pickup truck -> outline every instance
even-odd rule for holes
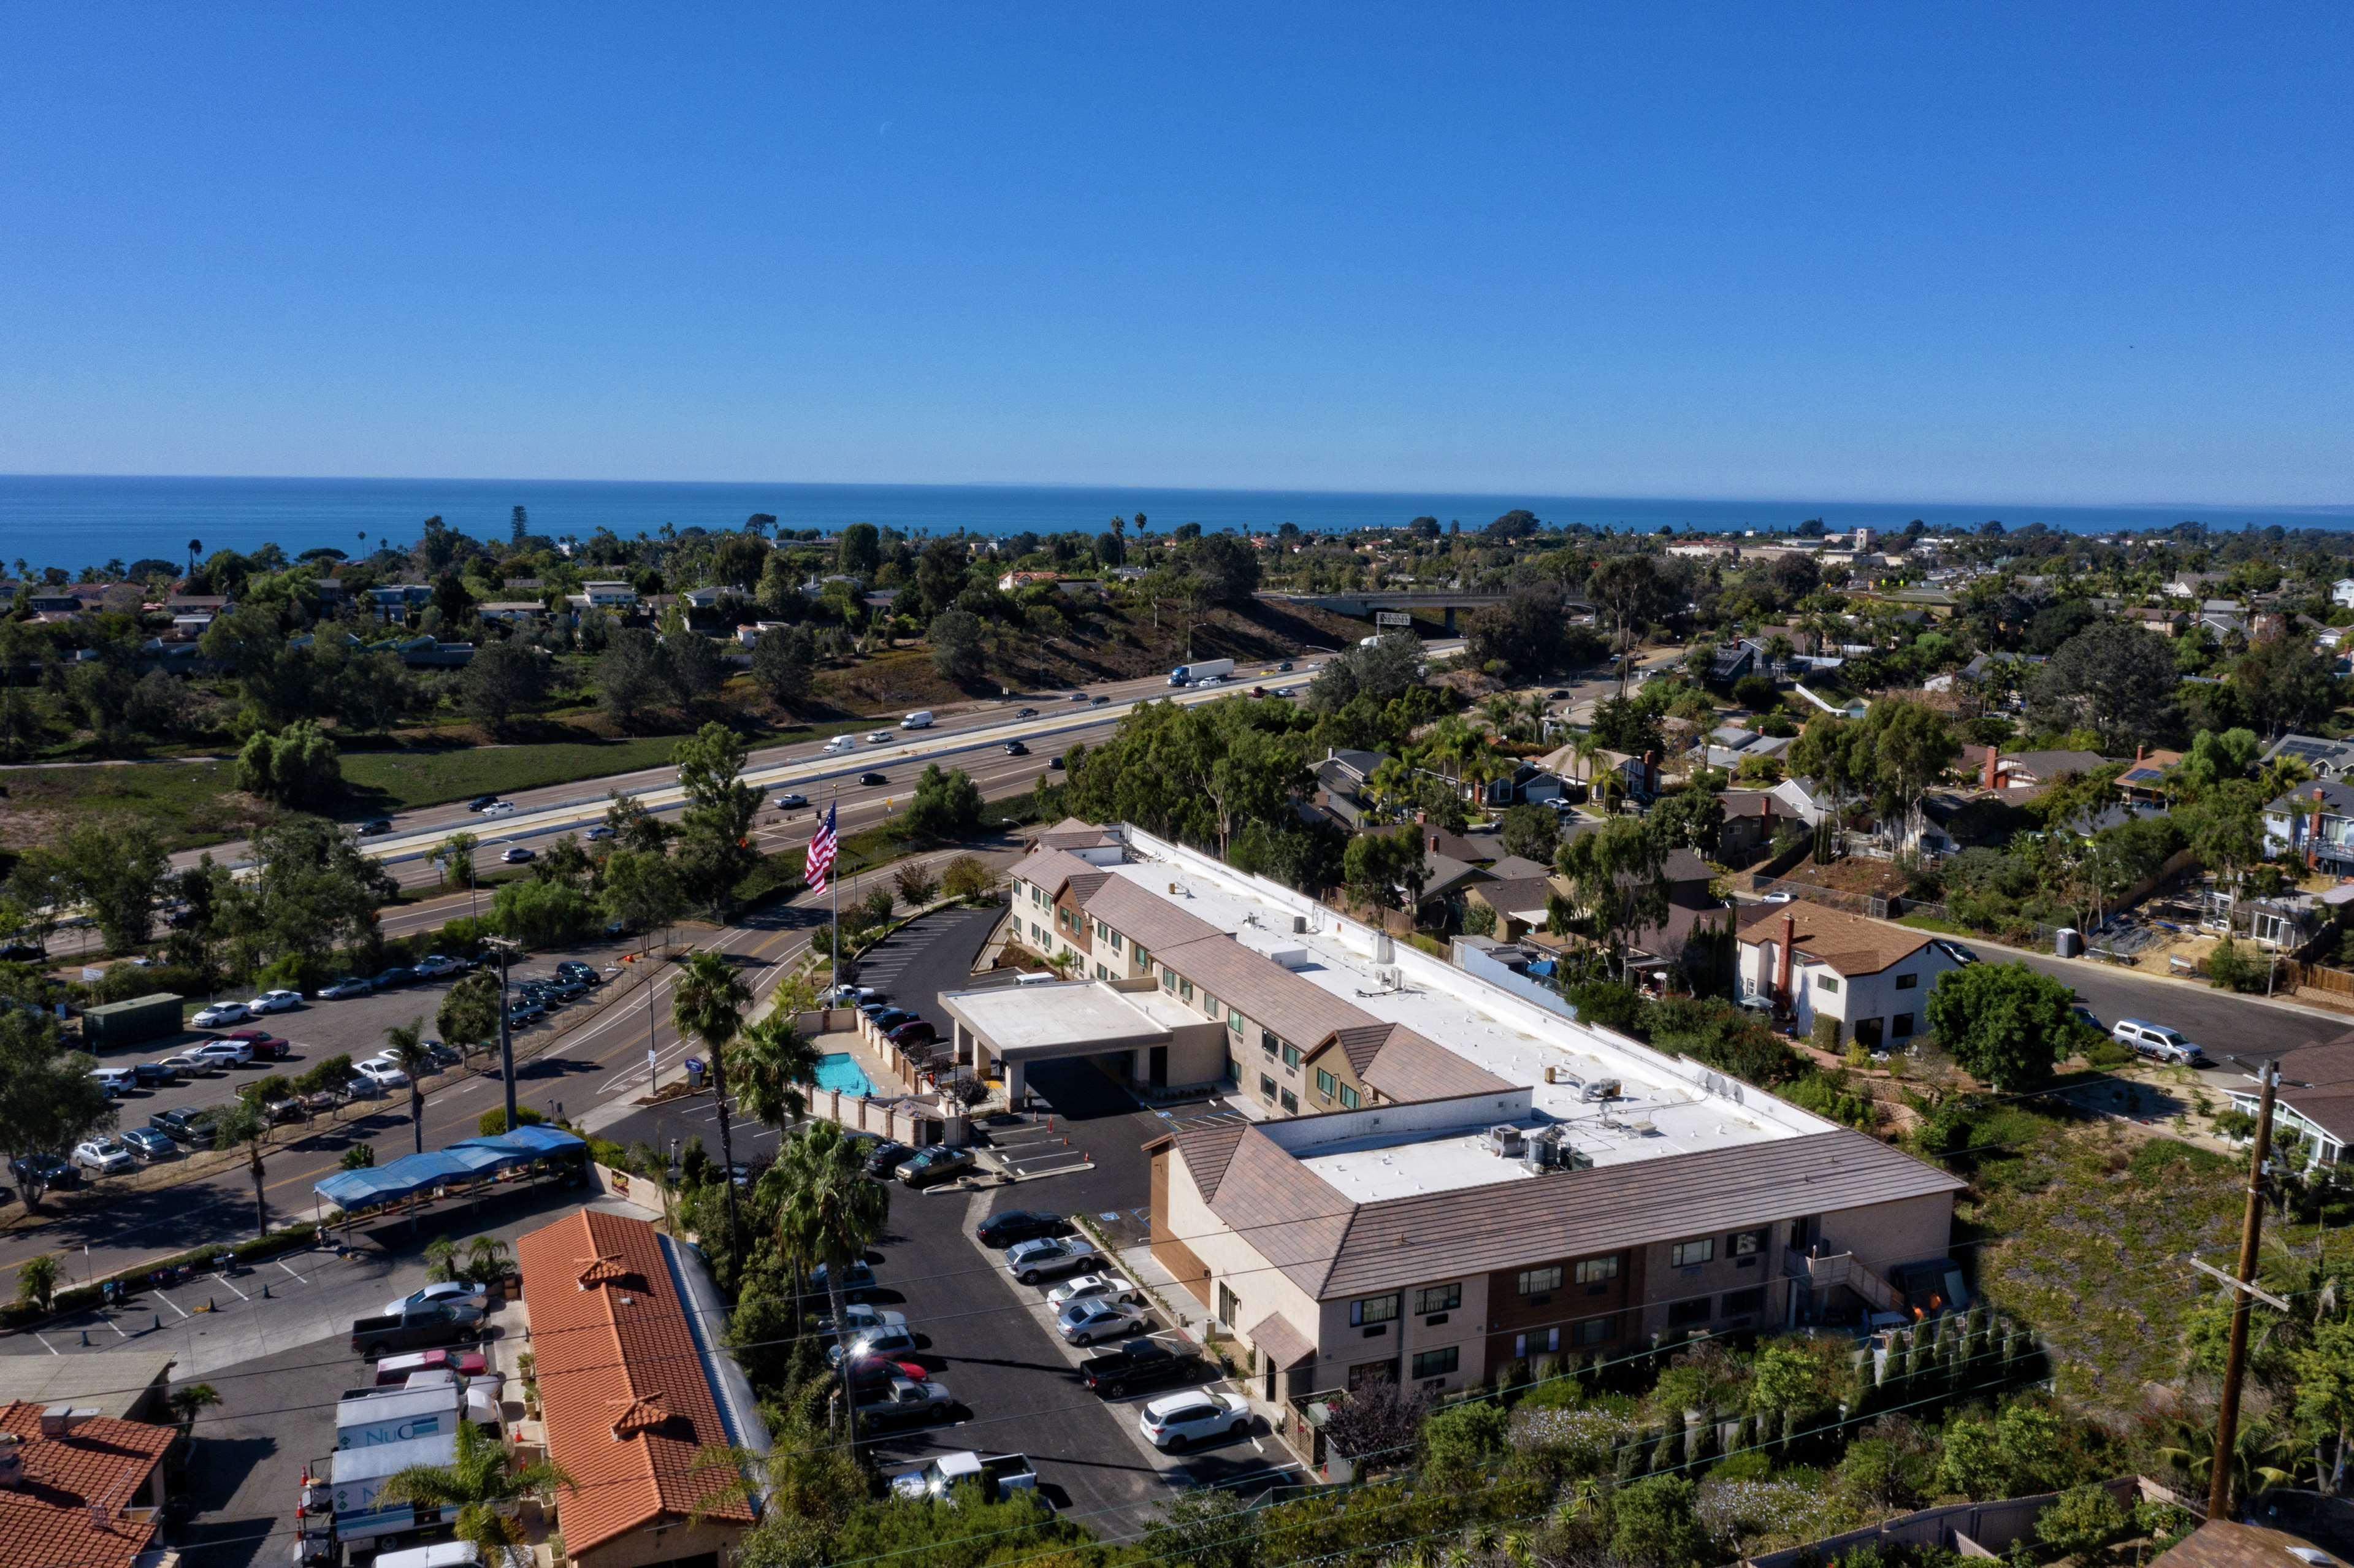
[[[894,1475],[889,1481],[892,1496],[904,1500],[937,1499],[954,1505],[954,1489],[968,1483],[979,1486],[983,1501],[995,1503],[1017,1492],[1035,1492],[1038,1479],[1032,1462],[1021,1454],[982,1455],[973,1450],[941,1455],[923,1467]]]
[[[1129,1391],[1177,1382],[1196,1381],[1206,1375],[1204,1364],[1197,1355],[1152,1338],[1136,1338],[1087,1358],[1079,1368],[1085,1386],[1107,1398],[1119,1398]]]
[[[955,1404],[955,1398],[944,1385],[935,1382],[896,1378],[873,1398],[861,1398],[857,1406],[858,1416],[868,1425],[912,1425],[947,1417]]]
[[[386,1352],[470,1341],[481,1336],[483,1313],[475,1308],[454,1302],[440,1302],[411,1308],[401,1313],[355,1319],[350,1333],[350,1349],[371,1360]]]

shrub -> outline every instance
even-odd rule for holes
[[[498,1107],[485,1112],[478,1118],[478,1137],[494,1137],[503,1134],[509,1129],[504,1107]],[[517,1106],[516,1125],[526,1126],[544,1123],[546,1119],[543,1113],[529,1107]]]
[[[1812,1027],[1811,1039],[1815,1048],[1828,1053],[1836,1054],[1840,1051],[1841,1029],[1838,1020],[1818,1013]]]
[[[1868,1128],[1876,1124],[1879,1113],[1875,1102],[1869,1097],[1854,1091],[1845,1069],[1835,1071],[1818,1071],[1803,1075],[1777,1090],[1785,1098],[1802,1108],[1850,1127]]]

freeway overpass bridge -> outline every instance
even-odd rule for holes
[[[1447,632],[1456,631],[1458,612],[1499,603],[1506,598],[1506,590],[1465,590],[1416,589],[1412,590],[1341,592],[1320,594],[1261,593],[1257,597],[1272,601],[1313,605],[1329,612],[1357,619],[1375,619],[1383,612],[1407,614],[1436,611],[1441,613]],[[1592,606],[1570,599],[1564,607],[1572,614],[1590,612]]]

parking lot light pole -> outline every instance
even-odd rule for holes
[[[507,1132],[514,1132],[518,1126],[514,1067],[507,993],[509,962],[516,943],[510,938],[490,938],[483,940],[498,956],[500,980],[499,1001],[499,1039]]]

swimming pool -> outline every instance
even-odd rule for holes
[[[822,1054],[817,1060],[816,1081],[820,1088],[838,1090],[847,1095],[872,1096],[873,1085],[852,1054],[845,1053]]]

